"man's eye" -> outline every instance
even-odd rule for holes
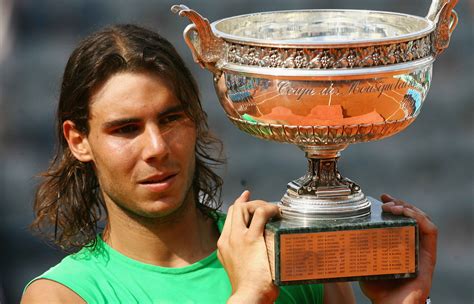
[[[138,126],[134,125],[125,125],[127,126],[120,127],[114,130],[113,133],[118,134],[130,134],[135,132],[139,130]]]
[[[165,123],[169,123],[180,120],[186,117],[185,115],[180,113],[175,113],[177,114],[171,114],[166,116],[161,119],[160,118],[160,123],[167,124]]]

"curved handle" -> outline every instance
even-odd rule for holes
[[[437,56],[443,52],[449,45],[450,37],[456,26],[458,22],[458,18],[457,14],[453,9],[458,2],[458,0],[433,0],[427,16],[426,16],[429,20],[433,21],[436,25],[436,29],[433,33],[433,39],[432,44],[434,55]]]
[[[170,8],[172,12],[188,18],[193,24],[188,25],[183,32],[184,39],[191,51],[195,62],[199,63],[202,67],[214,72],[216,71],[215,65],[222,57],[224,46],[224,41],[213,34],[209,21],[193,10],[183,5],[174,5]]]
[[[199,64],[204,68],[200,53],[197,51],[196,46],[199,47],[200,43],[200,41],[198,33],[195,24],[189,24],[185,29],[183,33],[183,35],[185,42],[191,51],[194,61]]]
[[[453,9],[450,18],[451,18],[449,26],[449,30],[450,34],[453,32],[456,27],[458,23],[458,15],[456,11],[454,10]]]

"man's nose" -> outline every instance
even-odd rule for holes
[[[154,125],[150,125],[145,128],[143,140],[143,157],[145,161],[150,161],[154,159],[160,159],[164,157],[169,153],[169,149],[168,144],[163,134],[160,130],[158,126]]]

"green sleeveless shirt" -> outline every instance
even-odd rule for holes
[[[97,239],[97,245],[93,249],[85,247],[77,253],[65,257],[61,262],[30,282],[40,279],[47,279],[55,281],[71,289],[88,303],[225,303],[231,294],[231,285],[225,270],[217,257],[216,251],[207,257],[191,265],[178,268],[161,267],[136,261],[118,252],[106,244],[99,235]],[[323,303],[323,285],[300,285],[284,286],[280,288],[280,294],[276,303]],[[220,215],[216,223],[221,231],[225,218]]]

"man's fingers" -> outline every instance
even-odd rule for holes
[[[383,194],[381,197],[382,202],[384,203],[382,206],[382,210],[386,212],[392,212],[392,213],[397,215],[401,215],[402,213],[403,208],[400,207],[402,207],[411,209],[426,216],[427,216],[423,211],[416,207],[403,201],[404,200],[397,199],[387,194]],[[392,206],[402,206],[393,208]]]
[[[401,206],[411,206],[404,201],[399,199],[397,199],[387,194],[383,194],[381,197],[383,203],[386,204],[392,202],[396,205]]]
[[[246,190],[236,199],[235,203],[239,202],[240,203],[247,202],[250,198],[250,191]]]
[[[411,209],[404,208],[403,215],[412,218],[416,220],[418,224],[420,236],[420,254],[429,253],[433,259],[433,263],[437,262],[436,261],[436,253],[437,243],[438,229],[430,219],[426,215],[417,212]]]
[[[258,200],[244,202],[247,197],[243,194],[228,210],[232,212],[228,213],[226,223],[230,221],[230,229],[226,230],[226,234],[228,230],[230,235],[241,232],[246,233],[251,237],[254,237],[263,235],[264,226],[271,217],[279,216],[280,212],[277,206],[264,201]]]
[[[229,207],[227,217],[217,247],[226,246],[227,242],[230,241],[240,234],[241,236],[246,235],[251,239],[256,239],[259,237],[263,236],[264,228],[269,219],[280,215],[280,211],[277,205],[260,200],[248,201],[250,197],[250,192],[246,190],[237,198],[234,204]]]
[[[240,205],[243,207],[251,214],[253,215],[258,208],[268,206],[274,206],[273,204],[260,200],[255,200],[248,202],[244,205]]]
[[[388,202],[393,201],[396,199],[391,196],[392,195],[386,194],[385,193],[381,195],[381,199],[383,203],[387,203]]]
[[[231,233],[232,226],[234,214],[234,208],[235,203],[234,204],[234,205],[231,205],[228,210],[225,222],[219,239],[221,242],[225,240],[228,240]],[[249,201],[248,200],[250,196],[250,191],[246,190],[235,200],[237,201],[234,202],[243,203],[247,201]]]
[[[394,202],[389,202],[384,204],[383,203],[382,208],[383,212],[386,212],[391,213],[395,215],[402,215],[404,207],[395,205]]]
[[[252,221],[251,221],[249,229],[247,233],[250,238],[256,238],[262,236],[266,224],[271,218],[276,217],[280,215],[280,211],[277,205],[268,203],[258,207],[254,210],[253,215]]]
[[[403,215],[412,218],[416,220],[418,224],[420,236],[420,248],[426,250],[423,252],[429,252],[436,253],[437,239],[437,235],[438,233],[437,228],[428,216],[421,210],[415,207],[400,200],[395,199],[388,195],[384,195],[380,198],[385,202],[382,206],[383,212],[389,212],[396,215]],[[433,256],[434,261],[437,256]]]
[[[403,215],[412,218],[416,220],[418,224],[420,233],[422,235],[433,235],[437,236],[437,228],[433,222],[423,213],[417,212],[413,210],[408,208],[404,208],[403,211]]]
[[[426,234],[437,233],[437,229],[433,222],[426,216],[422,213],[416,212],[414,210],[410,209],[406,209],[405,211],[404,209],[404,215],[408,217],[410,217],[416,219],[420,227],[420,232],[424,234]]]
[[[248,200],[250,196],[250,192],[246,189],[235,202],[233,205],[233,210],[231,230],[236,229],[243,229],[248,227],[248,223],[250,222],[250,217],[251,217],[247,209],[246,205],[248,204]]]

